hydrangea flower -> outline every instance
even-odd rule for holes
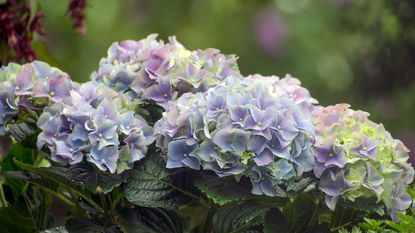
[[[318,101],[311,96],[309,91],[305,88],[301,86],[301,82],[297,79],[288,74],[284,78],[280,79],[279,77],[275,76],[264,76],[257,74],[250,76],[258,82],[262,82],[268,85],[268,87],[271,89],[270,92],[277,96],[285,96],[293,100],[296,104],[300,106],[304,113],[309,114],[317,107]]]
[[[320,179],[319,187],[325,193],[326,203],[330,209],[334,209],[337,201],[341,198],[353,201],[357,198],[377,198],[378,202],[383,202],[394,220],[398,217],[396,213],[405,211],[411,205],[411,200],[406,191],[407,185],[413,181],[414,169],[408,162],[409,157],[408,150],[401,141],[392,138],[389,132],[380,124],[376,124],[368,119],[369,114],[362,111],[353,111],[348,104],[339,104],[317,109],[313,113],[313,121],[316,131],[316,141],[314,147],[316,162],[314,173]]]
[[[112,44],[108,51],[108,56],[100,61],[99,69],[91,74],[91,80],[98,83],[102,83],[121,93],[126,93],[131,97],[135,99],[150,100],[155,102],[164,107],[169,101],[174,100],[178,97],[187,92],[202,92],[215,85],[229,75],[240,76],[236,62],[236,56],[226,56],[221,54],[219,50],[213,49],[190,51],[184,48],[174,37],[170,37],[167,43],[157,39],[157,35],[153,34],[139,41],[128,40],[120,42],[116,42]]]
[[[50,159],[63,165],[80,163],[84,158],[104,171],[108,170],[112,173],[116,172],[120,173],[131,167],[132,163],[145,157],[147,150],[147,146],[154,141],[153,132],[152,128],[147,125],[146,121],[132,110],[133,106],[128,102],[124,96],[103,85],[98,85],[92,82],[89,82],[82,85],[78,88],[70,91],[70,96],[61,102],[45,108],[38,121],[38,127],[43,130],[38,136],[37,144],[39,149],[46,146],[50,151]]]
[[[9,126],[13,124],[21,111],[24,109],[31,110],[38,110],[51,103],[60,102],[69,95],[70,90],[76,86],[72,83],[68,75],[56,68],[50,66],[46,63],[39,61],[34,61],[34,62],[22,65],[12,63],[0,69],[0,136],[4,138],[9,136]]]
[[[170,102],[161,120],[156,123],[157,145],[162,151],[166,159],[168,168],[188,167],[194,169],[212,170],[219,176],[249,177],[253,185],[252,193],[260,195],[276,196],[283,195],[283,186],[294,179],[301,178],[302,174],[313,169],[314,157],[311,153],[311,149],[314,132],[310,117],[303,113],[299,105],[287,97],[278,95],[265,83],[250,77],[243,79],[230,77],[215,87],[210,88],[206,93],[186,93],[175,102]]]

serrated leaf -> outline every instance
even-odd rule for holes
[[[124,193],[127,200],[134,204],[145,207],[174,208],[174,207],[188,202],[192,199],[199,199],[190,189],[192,188],[192,184],[188,181],[191,177],[179,174],[177,175],[172,175],[172,173],[165,168],[165,163],[159,155],[155,154],[142,161],[138,168],[131,171],[124,189]]]
[[[233,178],[222,178],[212,175],[206,175],[202,176],[195,181],[195,184],[197,188],[211,199],[217,204],[222,205],[232,202],[240,200],[245,200],[253,196],[250,192],[250,187],[240,182],[235,181]]]
[[[213,233],[246,233],[250,232],[255,233],[261,233],[262,231],[265,214],[271,207],[260,204],[250,203],[240,203],[242,204],[224,206],[218,210],[212,218],[213,228]]]
[[[150,208],[138,207],[136,208],[125,208],[120,210],[119,213],[121,217],[123,222],[122,227],[123,232],[128,233],[184,233],[181,220],[175,212],[158,208]]]
[[[72,184],[78,185],[87,189],[92,192],[96,192],[98,187],[106,194],[112,191],[116,187],[122,184],[127,178],[126,174],[121,175],[119,174],[113,174],[106,172],[96,171],[92,165],[85,163],[81,163],[73,165],[69,168],[66,177]]]
[[[281,211],[276,208],[272,208],[266,213],[264,223],[264,233],[290,233],[289,229],[289,225],[284,215]]]

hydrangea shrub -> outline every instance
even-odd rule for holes
[[[50,228],[52,221],[48,209],[52,207],[50,199],[70,209],[65,226],[47,232],[90,232],[213,233],[246,232],[260,233],[279,232],[332,232],[359,229],[353,226],[365,220],[362,226],[373,228],[387,225],[403,232],[412,232],[415,227],[415,188],[413,184],[414,169],[408,161],[410,152],[401,141],[393,138],[383,125],[370,121],[368,113],[351,109],[347,103],[321,107],[299,80],[289,75],[282,78],[257,74],[246,76],[239,73],[236,56],[223,54],[217,49],[188,50],[173,37],[166,42],[157,39],[155,34],[139,41],[129,40],[113,43],[88,82],[79,84],[71,80],[69,75],[41,61],[20,65],[12,63],[0,69],[0,194],[0,228],[2,232],[38,232]]]

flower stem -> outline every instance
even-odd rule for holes
[[[5,196],[3,188],[3,185],[0,185],[0,200],[3,207],[8,207],[8,203]]]

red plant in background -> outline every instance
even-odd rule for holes
[[[5,64],[11,61],[16,61],[20,62],[27,61],[31,61],[35,59],[36,55],[32,47],[31,43],[33,39],[33,34],[36,32],[43,35],[45,32],[42,21],[43,13],[37,10],[32,16],[31,13],[31,8],[30,1],[22,0],[7,0],[0,4],[0,49],[1,53],[0,64]]]
[[[87,1],[85,0],[71,0],[68,7],[68,12],[70,16],[74,22],[73,23],[75,30],[78,35],[81,35],[85,34],[86,30],[85,19],[85,9],[87,5]]]
[[[44,15],[37,6],[35,12],[33,12],[33,6],[31,5],[29,0],[0,0],[0,66],[8,63],[12,61],[17,62],[30,62],[36,59],[36,54],[32,46],[33,38],[35,33],[39,33],[41,35],[45,35],[42,19]],[[71,0],[67,11],[70,17],[74,22],[74,27],[77,34],[82,36],[86,31],[85,20],[86,16],[85,11],[87,4],[87,0]]]

